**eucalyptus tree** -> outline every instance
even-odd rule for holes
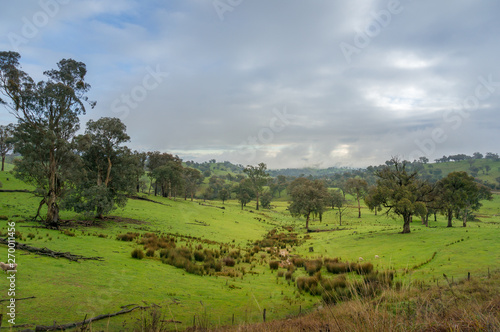
[[[485,186],[475,182],[474,177],[469,175],[466,172],[460,171],[449,173],[446,177],[440,180],[437,185],[438,197],[443,214],[447,217],[448,222],[447,227],[453,227],[452,221],[454,215],[462,215],[463,227],[466,227],[468,215],[472,211],[479,209],[482,205],[480,200],[488,200],[492,199],[492,195],[490,189]]]
[[[259,210],[259,199],[262,194],[264,187],[267,183],[269,175],[266,171],[267,167],[265,163],[259,163],[258,166],[249,165],[243,170],[248,176],[249,183],[255,194],[256,198],[256,210]]]
[[[0,91],[2,95],[0,102],[5,105],[16,118],[18,122],[14,134],[15,142],[15,150],[24,157],[17,162],[15,169],[16,176],[33,185],[37,188],[37,193],[42,197],[40,207],[45,204],[48,208],[45,222],[48,227],[59,227],[59,205],[66,191],[66,185],[73,172],[74,167],[78,165],[78,157],[71,142],[79,128],[79,116],[86,113],[85,103],[88,102],[91,107],[95,107],[95,102],[89,102],[86,94],[90,89],[90,85],[84,81],[87,71],[85,64],[71,59],[62,59],[57,65],[57,69],[45,71],[46,81],[35,82],[26,72],[21,70],[19,52],[0,52]]]
[[[80,136],[76,139],[83,166],[64,203],[64,207],[78,212],[82,212],[88,215],[94,215],[100,219],[118,206],[123,207],[127,201],[127,196],[136,192],[136,177],[141,171],[141,166],[136,157],[123,143],[127,142],[131,139],[126,133],[126,126],[117,118],[104,117],[97,120],[89,120],[86,126],[85,135]]]
[[[302,177],[296,179],[289,185],[288,190],[291,196],[292,200],[288,208],[291,214],[296,217],[301,216],[306,217],[306,230],[309,230],[309,221],[311,215],[318,215],[321,217],[325,210],[330,196],[323,182],[319,180],[312,180]]]
[[[346,189],[348,193],[354,196],[357,201],[358,207],[358,218],[361,218],[361,207],[360,202],[362,198],[364,198],[367,192],[368,188],[368,184],[364,179],[356,178],[351,178],[346,181],[345,186]]]

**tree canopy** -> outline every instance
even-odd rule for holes
[[[302,216],[306,218],[306,230],[309,230],[309,222],[311,214],[316,215],[321,217],[325,210],[328,203],[329,196],[330,196],[323,182],[319,180],[310,180],[306,178],[297,178],[289,185],[288,190],[291,196],[292,200],[288,208],[292,215],[293,216]]]

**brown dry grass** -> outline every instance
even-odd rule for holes
[[[475,278],[470,281],[465,280],[455,284],[438,287],[436,286],[424,288],[405,287],[401,290],[387,289],[381,295],[371,299],[356,298],[352,300],[332,306],[326,306],[305,315],[284,320],[277,320],[264,323],[214,328],[213,331],[267,331],[271,332],[290,331],[416,331],[500,331],[500,273],[496,272],[489,278]]]

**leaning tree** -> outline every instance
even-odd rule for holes
[[[36,83],[28,74],[21,70],[19,52],[0,52],[0,91],[4,97],[0,102],[8,107],[10,111],[18,120],[14,136],[16,143],[15,150],[24,157],[17,162],[15,172],[18,177],[36,186],[38,192],[42,197],[40,207],[45,204],[47,208],[47,215],[45,219],[47,227],[59,227],[59,204],[65,193],[65,185],[72,174],[72,170],[77,164],[77,157],[71,142],[79,128],[79,115],[85,114],[85,102],[89,101],[86,95],[91,86],[84,81],[87,71],[85,64],[71,59],[63,59],[56,65],[59,68],[43,72],[47,79]],[[95,102],[89,102],[91,108],[95,106]]]

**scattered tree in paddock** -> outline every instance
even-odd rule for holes
[[[314,181],[304,178],[297,178],[289,185],[288,190],[292,198],[292,201],[289,206],[289,210],[293,216],[304,216],[306,219],[306,230],[309,230],[309,221],[311,214],[320,216],[320,219],[327,205],[329,205],[329,198],[330,196],[323,182],[319,180],[314,180]]]
[[[267,183],[269,175],[266,171],[267,167],[265,163],[259,163],[257,167],[250,165],[247,166],[244,170],[248,177],[249,183],[256,196],[256,210],[259,210],[259,199],[263,192],[263,188]]]
[[[347,210],[348,206],[346,205],[346,201],[343,195],[340,191],[336,190],[335,190],[331,192],[330,193],[330,198],[329,198],[331,203],[332,209],[336,210],[339,217],[339,226],[342,226],[342,217],[345,211]]]
[[[413,215],[421,215],[426,213],[426,203],[429,193],[432,192],[432,186],[426,182],[419,179],[417,171],[407,172],[407,166],[408,162],[399,160],[398,158],[392,158],[386,165],[375,173],[378,178],[377,185],[374,190],[370,192],[370,197],[368,198],[369,206],[372,210],[376,207],[380,205],[388,209],[387,214],[391,213],[403,217],[404,224],[402,233],[410,233],[410,224]]]
[[[252,200],[255,196],[255,194],[248,179],[242,179],[234,188],[233,186],[233,191],[236,193],[236,197],[238,201],[239,201],[241,205],[241,209],[243,210],[243,207]]]
[[[368,185],[366,181],[362,179],[358,178],[351,178],[346,181],[346,188],[347,192],[355,197],[357,201],[358,205],[358,218],[361,218],[361,207],[360,203],[361,199],[365,197],[366,194],[368,189]]]
[[[187,167],[185,167],[183,172],[184,186],[185,194],[185,198],[186,200],[189,195],[191,199],[191,201],[192,201],[197,190],[203,179],[202,173],[198,170],[193,168]]]
[[[447,227],[452,227],[453,215],[462,215],[463,223],[463,227],[466,227],[467,217],[470,211],[478,210],[482,205],[479,201],[487,199],[492,199],[492,194],[489,188],[476,182],[473,176],[468,175],[466,172],[461,171],[449,173],[448,176],[439,181],[437,185],[438,194],[438,198],[443,214],[447,217],[448,223]]]

